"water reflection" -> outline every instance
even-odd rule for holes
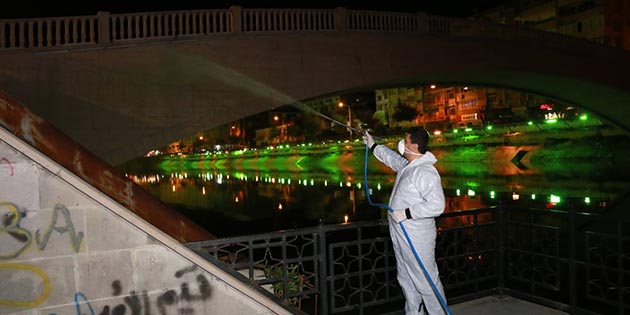
[[[217,236],[230,236],[311,226],[321,223],[337,223],[385,218],[385,210],[369,205],[367,201],[363,165],[364,153],[361,149],[316,157],[309,156],[311,166],[307,167],[303,157],[282,157],[281,162],[266,157],[264,165],[273,165],[260,170],[261,161],[238,161],[238,167],[227,167],[225,160],[219,164],[201,159],[192,164],[190,158],[165,158],[156,168],[130,173],[129,177],[166,203],[172,205]],[[438,165],[447,199],[446,212],[475,209],[503,204],[550,209],[577,209],[581,211],[603,213],[614,209],[611,205],[628,191],[627,173],[620,168],[586,163],[553,163],[538,165],[529,163],[525,166],[496,159],[491,161],[465,162],[451,160],[437,149],[435,154],[442,158]],[[372,202],[387,203],[395,175],[371,157],[368,164],[369,193]]]

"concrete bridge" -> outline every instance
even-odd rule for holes
[[[605,121],[628,131],[630,123],[625,117],[630,99],[630,56],[628,52],[554,34],[471,21],[426,15],[346,10],[249,9],[232,7],[224,10],[212,10],[117,14],[101,12],[94,16],[15,20],[0,20],[0,88],[107,162],[117,165],[177,139],[282,105],[340,92],[428,83],[459,84],[502,87],[538,94],[569,103],[597,114]]]

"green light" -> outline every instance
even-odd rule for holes
[[[588,115],[587,114],[583,114],[581,115],[580,115],[579,119],[584,121],[588,119]]]
[[[534,194],[532,194],[531,197],[532,200],[535,200],[536,199],[536,195]]]
[[[476,194],[474,190],[470,190],[470,188],[467,193],[469,197],[470,196],[475,196],[475,194]]]
[[[589,198],[588,196],[584,198],[584,201],[586,204],[590,204],[591,202],[590,196]]]
[[[468,132],[472,131],[472,128],[466,128],[465,131]]]
[[[545,123],[547,123],[552,124],[557,123],[557,119],[548,119],[550,120],[546,120]]]
[[[488,130],[492,130],[493,128],[494,127],[490,125],[485,128]]]
[[[490,197],[491,199],[495,199],[495,191],[490,191]]]
[[[481,185],[477,182],[471,181],[466,181],[465,184],[467,187],[471,187],[473,188],[478,187]]]
[[[457,133],[460,131],[458,129],[454,129],[453,132],[453,133]]]
[[[560,203],[561,202],[561,198],[562,197],[551,194],[549,198],[550,202],[556,204],[556,203]]]
[[[532,121],[528,121],[528,125],[531,125],[529,126],[533,125],[533,122]]]
[[[460,196],[460,193],[461,195],[460,189],[457,189],[456,191],[456,195],[459,196]]]

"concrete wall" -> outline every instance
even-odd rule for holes
[[[91,314],[272,314],[289,313],[262,295],[237,281],[186,248],[175,240],[138,217],[5,130],[0,127],[0,314],[40,315]]]

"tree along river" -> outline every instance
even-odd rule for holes
[[[386,209],[369,205],[366,195],[366,184],[373,203],[387,203],[396,175],[375,159],[372,154],[368,154],[367,185],[365,181],[365,145],[356,141],[351,143],[295,146],[230,154],[161,156],[140,159],[127,164],[121,169],[133,180],[165,203],[171,205],[217,236],[223,237],[259,233],[313,226],[321,223],[329,224],[386,218]],[[576,140],[547,141],[543,144],[531,145],[498,145],[476,144],[446,147],[434,146],[429,149],[439,158],[436,166],[440,172],[446,199],[446,212],[467,210],[501,205],[578,211],[628,217],[624,212],[629,186],[630,164],[627,157],[628,141],[627,137],[595,138],[584,137]],[[388,147],[395,147],[395,142],[388,142]]]

